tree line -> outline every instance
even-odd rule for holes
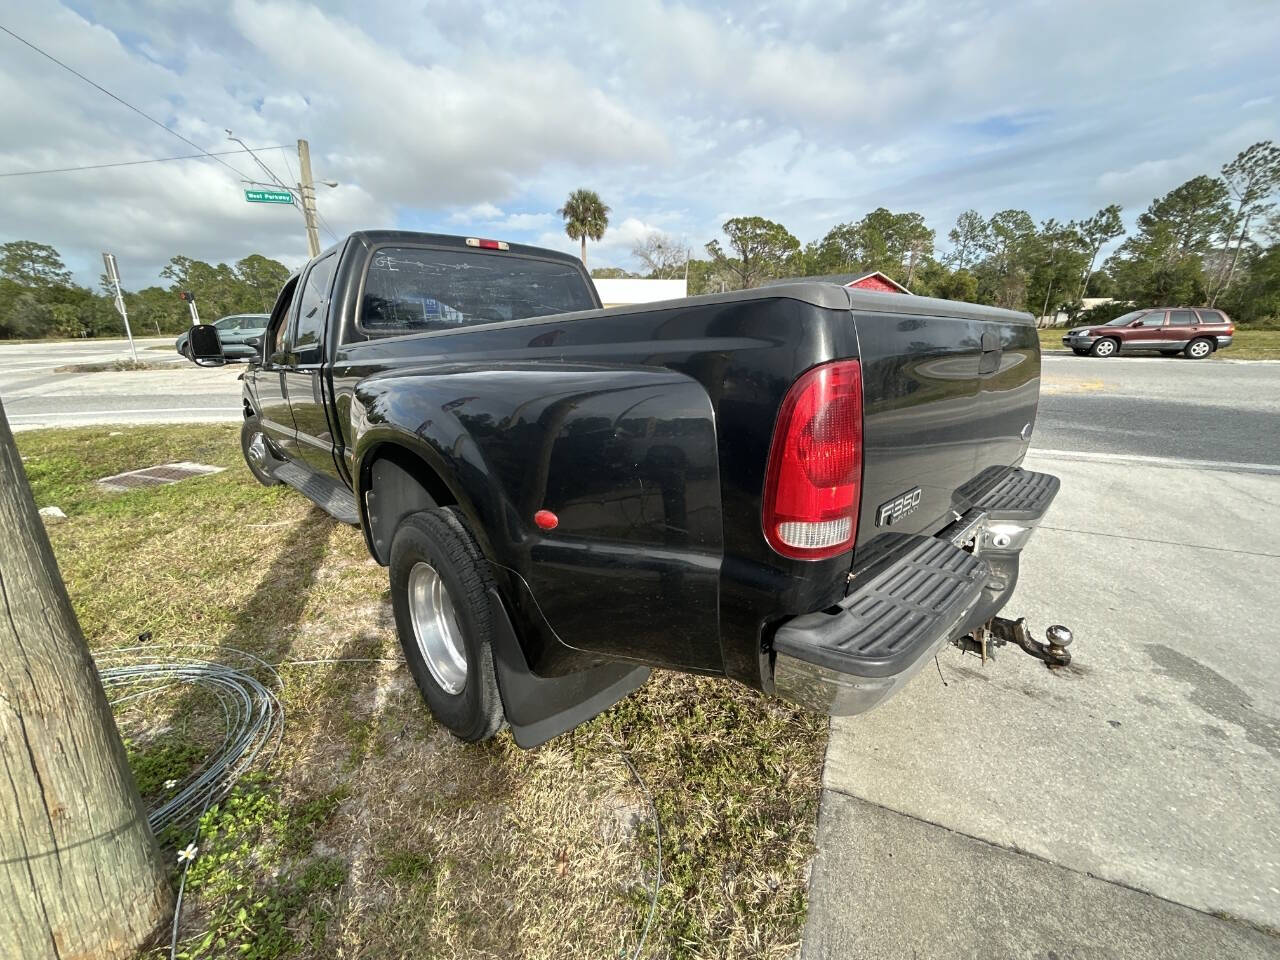
[[[55,247],[27,240],[0,244],[0,339],[31,338],[122,336],[122,321],[114,306],[114,289],[102,275],[98,291],[76,284]],[[159,273],[168,286],[155,285],[122,294],[134,335],[183,333],[190,325],[189,307],[178,298],[181,291],[192,291],[202,317],[207,320],[235,313],[268,313],[291,271],[279,262],[254,253],[231,264],[211,264],[185,256],[174,256]]]
[[[1098,308],[1099,315],[1120,312],[1128,305],[1217,305],[1243,323],[1280,320],[1280,220],[1273,201],[1280,186],[1280,148],[1265,140],[1251,146],[1223,165],[1218,176],[1198,175],[1151,202],[1127,236],[1119,204],[1111,204],[1084,218],[1063,223],[1051,218],[1037,223],[1027,210],[964,211],[946,235],[944,252],[922,214],[877,208],[858,220],[834,225],[821,238],[804,244],[781,224],[760,216],[734,217],[722,224],[725,241],[711,240],[700,257],[669,235],[653,233],[631,251],[646,271],[634,274],[617,268],[596,268],[592,276],[687,277],[690,295],[749,288],[782,278],[881,271],[919,294],[1025,310],[1039,316],[1065,312],[1074,319],[1088,297],[1113,298],[1116,304]],[[118,336],[122,326],[104,276],[97,291],[75,284],[55,248],[29,240],[0,244],[0,338]],[[255,253],[228,266],[176,255],[159,273],[167,283],[123,294],[132,325],[138,333],[177,334],[189,326],[189,313],[177,293],[189,289],[206,319],[238,312],[268,312],[290,271],[283,264]],[[568,236],[581,242],[584,263],[587,241],[603,238],[610,210],[593,190],[575,190],[560,210]],[[1104,263],[1097,263],[1103,247],[1124,236],[1123,242]]]
[[[1280,319],[1280,221],[1272,202],[1280,186],[1280,148],[1267,140],[1253,145],[1222,166],[1219,176],[1198,175],[1156,199],[1137,218],[1133,234],[1126,236],[1121,207],[1113,203],[1087,217],[1063,223],[1051,218],[1037,224],[1029,212],[1012,208],[985,215],[975,210],[964,211],[946,235],[946,252],[938,251],[938,239],[921,214],[877,208],[860,219],[833,226],[822,238],[803,244],[781,224],[758,216],[734,217],[721,226],[728,244],[708,242],[702,259],[667,234],[652,234],[631,251],[647,270],[637,274],[610,267],[593,272],[597,276],[688,277],[690,295],[747,288],[782,278],[881,271],[919,294],[1025,310],[1039,316],[1065,312],[1074,319],[1086,298],[1114,298],[1116,305],[1097,308],[1099,314],[1121,313],[1131,305],[1218,305],[1244,323]],[[1101,248],[1124,236],[1114,253],[1099,265]]]

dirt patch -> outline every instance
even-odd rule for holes
[[[129,359],[64,365],[54,368],[53,373],[81,373],[137,371],[171,369],[175,363],[163,363],[148,361],[137,361]]]

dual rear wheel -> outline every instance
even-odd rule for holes
[[[494,667],[492,611],[490,605],[491,575],[479,547],[454,508],[436,508],[413,513],[402,520],[393,538],[389,568],[392,604],[398,635],[409,669],[435,718],[461,740],[472,742],[487,740],[506,725]]]

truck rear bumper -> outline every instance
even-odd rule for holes
[[[908,681],[944,644],[973,631],[999,613],[1016,586],[1020,553],[1059,489],[1059,480],[1051,475],[1010,468],[963,515],[936,536],[885,534],[872,543],[850,577],[854,587],[844,599],[825,610],[797,617],[782,625],[773,638],[775,692],[780,696],[820,713],[847,715],[862,713],[881,703]]]

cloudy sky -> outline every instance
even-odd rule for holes
[[[633,265],[628,251],[647,232],[661,229],[700,248],[729,216],[757,214],[781,221],[804,242],[877,206],[922,212],[942,238],[960,210],[1023,207],[1038,219],[1081,217],[1112,201],[1123,204],[1129,221],[1154,197],[1194,174],[1213,171],[1253,141],[1280,136],[1280,2],[1010,2],[979,0],[707,5],[650,0],[574,3],[393,0],[314,5],[283,0],[0,2],[0,23],[211,152],[235,148],[225,129],[264,150],[260,156],[286,182],[297,176],[296,138],[310,139],[315,176],[340,182],[320,189],[319,208],[331,232],[385,226],[488,236],[574,249],[554,212],[574,186],[596,188],[613,210],[606,239],[589,250],[591,265]],[[31,239],[56,245],[82,282],[96,282],[102,249],[116,251],[127,287],[145,287],[174,253],[227,262],[258,251],[295,266],[306,257],[301,215],[292,208],[245,203],[240,178],[266,179],[246,155],[222,157],[234,170],[206,159],[0,179],[0,240]],[[191,147],[0,32],[0,173],[182,155]]]

